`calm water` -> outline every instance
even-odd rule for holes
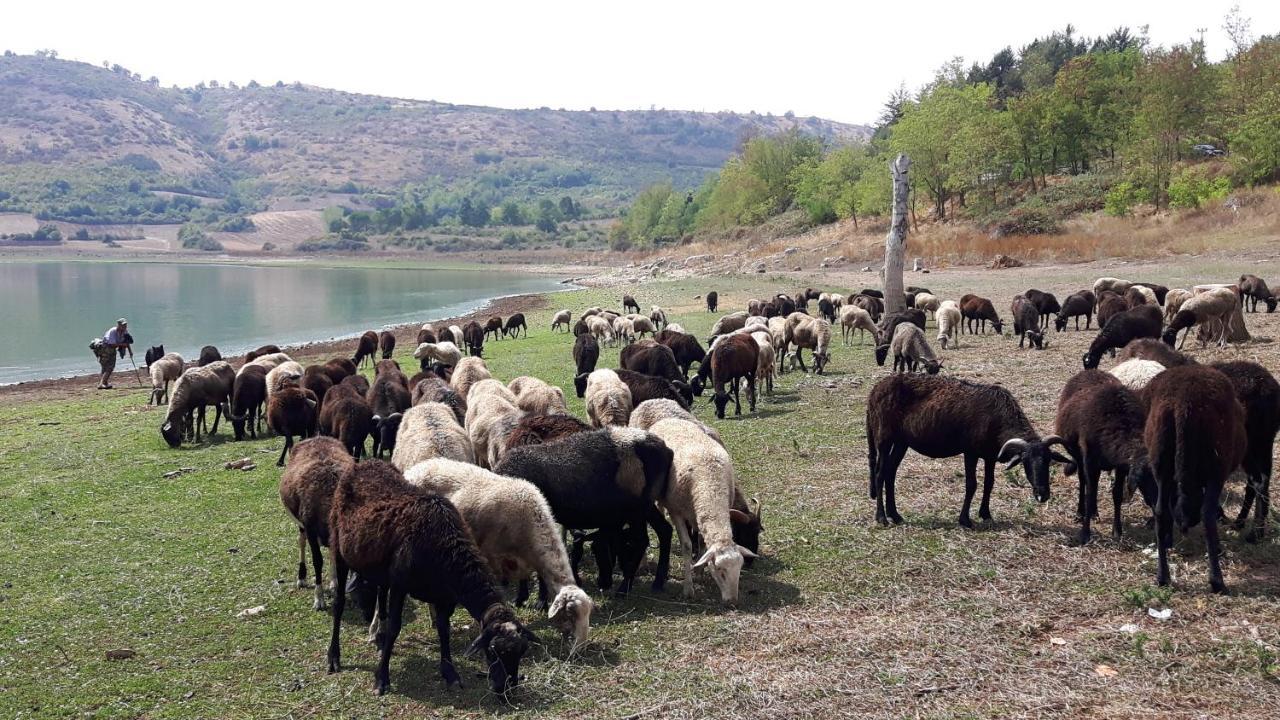
[[[0,324],[7,339],[0,343],[0,384],[96,372],[96,360],[87,347],[92,338],[101,336],[121,315],[129,320],[136,361],[141,367],[146,347],[158,343],[192,361],[204,344],[213,344],[227,357],[267,343],[288,344],[358,335],[366,330],[462,315],[498,296],[564,289],[554,277],[517,274],[506,270],[448,270],[333,268],[302,266],[249,266],[192,264],[51,262],[0,262]],[[117,364],[117,371],[132,371],[127,359]]]

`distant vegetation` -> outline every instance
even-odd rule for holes
[[[986,63],[965,67],[958,61],[945,65],[934,81],[912,96],[903,89],[890,98],[870,143],[853,146],[835,144],[795,131],[751,140],[697,190],[685,191],[666,181],[643,190],[610,234],[614,248],[647,247],[701,233],[759,224],[788,210],[801,210],[812,224],[886,213],[889,205],[889,158],[903,151],[912,158],[913,216],[927,214],[939,222],[958,217],[974,220],[1000,234],[1054,233],[1063,219],[1089,210],[1124,216],[1138,209],[1193,208],[1228,195],[1233,188],[1280,181],[1280,37],[1250,38],[1247,22],[1234,13],[1226,25],[1236,44],[1227,61],[1210,64],[1200,40],[1168,48],[1151,46],[1146,37],[1123,28],[1096,40],[1077,37],[1071,28],[1035,40],[1016,53],[1007,47]]]

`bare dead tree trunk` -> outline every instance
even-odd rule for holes
[[[905,260],[906,240],[908,232],[908,172],[910,161],[907,155],[900,153],[891,165],[893,181],[893,204],[891,228],[886,238],[883,283],[885,312],[902,312],[905,308],[903,273]]]

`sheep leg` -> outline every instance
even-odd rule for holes
[[[652,590],[656,592],[663,592],[669,575],[672,533],[672,525],[667,522],[660,510],[655,505],[647,512],[647,520],[649,525],[658,537],[659,553]]]
[[[617,528],[615,537],[620,540],[617,553],[623,578],[616,595],[626,595],[633,585],[640,564],[644,556],[648,544],[647,527],[644,516],[631,520],[629,525]]]
[[[298,529],[299,534],[298,538],[299,560],[297,578],[297,588],[302,589],[307,587],[306,579],[307,575],[306,566],[306,530],[300,526]]]
[[[749,404],[749,408],[752,413],[756,412],[757,404],[756,379],[754,373],[746,375],[746,377],[748,388]]]
[[[213,423],[212,429],[208,431],[209,436],[217,433],[218,426],[223,414],[223,403],[219,403],[215,405],[215,419]]]
[[[875,481],[876,486],[872,493],[877,499],[876,521],[881,525],[894,524],[901,524],[902,519],[896,510],[896,501],[894,484],[896,473],[907,449],[906,445],[894,445],[885,441],[878,447],[880,459]]]
[[[1258,542],[1265,536],[1267,524],[1269,520],[1269,490],[1271,470],[1271,454],[1269,450],[1263,463],[1265,468],[1258,473],[1258,485],[1256,491],[1256,505],[1254,517],[1254,529],[1245,537],[1248,542]]]
[[[1112,483],[1113,515],[1113,524],[1112,533],[1115,540],[1121,540],[1123,533],[1121,514],[1122,506],[1125,499],[1125,493],[1128,481],[1128,468],[1122,466],[1113,471]]]
[[[1223,485],[1220,477],[1217,482],[1210,482],[1206,488],[1204,502],[1202,508],[1202,518],[1208,554],[1209,574],[1209,579],[1212,591],[1216,593],[1226,593],[1227,589],[1223,579],[1220,561],[1220,542],[1218,525],[1220,510],[1220,496]]]
[[[346,598],[345,590],[347,581],[348,568],[340,553],[333,552],[334,575],[337,589],[334,598],[332,620],[331,639],[327,654],[328,672],[333,673],[340,671],[340,646],[339,641],[341,624]],[[331,547],[336,549],[336,542]]]
[[[531,586],[528,577],[521,579],[518,583],[517,591],[513,603],[516,606],[522,606],[527,602],[531,592]]]
[[[1174,489],[1169,482],[1161,482],[1159,489],[1155,517],[1158,555],[1157,560],[1158,564],[1156,578],[1158,585],[1167,586],[1171,584],[1170,573],[1168,563],[1168,553],[1172,543],[1172,529],[1173,523],[1172,508]]]
[[[990,523],[993,519],[990,510],[989,503],[995,480],[995,460],[985,460],[983,492],[979,510],[979,518]]]
[[[285,457],[292,447],[293,443],[293,438],[292,434],[286,434],[286,440],[276,464],[279,467],[283,467],[285,463]]]
[[[1079,469],[1080,475],[1079,479],[1083,490],[1083,505],[1081,519],[1082,526],[1078,541],[1078,545],[1084,545],[1088,543],[1091,537],[1091,522],[1097,513],[1097,490],[1101,471],[1086,455],[1084,465]]]
[[[323,559],[320,547],[319,538],[315,533],[308,533],[307,536],[309,542],[311,553],[314,572],[315,584],[315,599],[313,605],[313,610],[322,611],[326,609],[326,605],[322,580]]]
[[[574,579],[574,583],[581,586],[581,581],[578,570],[584,550],[585,539],[575,533],[569,552],[571,569]]]
[[[402,625],[402,615],[405,602],[405,592],[401,590],[390,591],[387,605],[388,621],[380,635],[378,644],[380,649],[380,656],[378,666],[375,672],[375,691],[377,695],[384,695],[390,686],[389,675],[389,662],[395,642],[400,632]]]
[[[965,497],[958,520],[960,525],[967,528],[973,528],[974,524],[970,515],[971,504],[977,489],[976,468],[978,456],[967,452],[964,456],[965,472]],[[984,491],[982,508],[985,512],[987,496]]]
[[[676,519],[675,528],[678,535],[682,549],[684,562],[684,573],[682,587],[682,595],[686,598],[694,597],[693,576],[693,544],[688,527],[682,519]]]

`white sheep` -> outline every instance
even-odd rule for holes
[[[830,293],[831,302],[836,309],[842,308],[847,300],[844,295],[837,293]]]
[[[257,357],[245,365],[253,365],[262,367],[269,371],[274,368],[283,363],[291,361],[291,357],[284,353],[273,353]]]
[[[1133,285],[1128,289],[1138,292],[1144,299],[1146,303],[1160,308],[1160,304],[1156,295],[1152,289],[1145,286],[1137,285]]]
[[[268,405],[273,394],[278,391],[286,382],[299,382],[304,375],[304,369],[302,365],[296,361],[288,360],[269,370],[266,376],[266,396]]]
[[[497,465],[506,449],[506,439],[521,419],[522,413],[515,404],[498,394],[483,393],[472,402],[472,397],[468,397],[468,406],[465,418],[465,426],[475,454],[476,463],[482,467],[490,468]]]
[[[773,349],[771,337],[767,331],[750,332],[751,337],[756,341],[759,348],[756,373],[756,381],[765,383],[766,393],[771,395],[773,391],[773,380],[776,373],[775,360],[775,353]]]
[[[1095,297],[1099,297],[1103,291],[1109,290],[1122,296],[1132,284],[1130,281],[1112,277],[1103,277],[1096,280],[1093,286],[1093,290]]]
[[[1186,330],[1179,348],[1185,345],[1186,335],[1190,335],[1190,328],[1197,325],[1205,325],[1210,328],[1210,332],[1218,334],[1218,345],[1225,348],[1230,332],[1230,322],[1239,302],[1234,286],[1213,288],[1187,298],[1164,333],[1165,342],[1171,344],[1181,330]]]
[[[785,358],[780,355],[785,347],[786,341],[786,318],[779,316],[769,318],[767,325],[775,351],[775,357],[780,360]]]
[[[689,421],[680,419],[665,419],[654,424],[649,431],[661,439],[673,452],[672,469],[666,494],[658,501],[670,517],[680,539],[685,560],[684,597],[693,597],[693,569],[707,567],[719,589],[723,603],[737,603],[739,579],[744,559],[756,555],[734,543],[730,519],[730,509],[736,484],[732,462],[726,450]],[[706,549],[697,562],[693,561],[693,535],[696,531]]]
[[[435,459],[414,466],[404,475],[407,482],[445,496],[455,505],[467,524],[490,570],[502,581],[525,580],[530,572],[536,572],[551,596],[547,607],[548,617],[552,624],[571,639],[573,649],[588,639],[593,600],[575,583],[568,555],[555,520],[543,495],[534,485],[524,480],[502,476],[464,463],[443,459]]]
[[[167,405],[169,393],[169,383],[178,379],[183,373],[186,363],[180,354],[173,352],[169,352],[157,360],[153,361],[148,368],[153,388],[148,404],[160,405],[163,400]]]
[[[943,349],[950,347],[956,349],[960,347],[959,338],[963,319],[960,309],[951,301],[947,301],[940,306],[935,314],[938,328],[938,340]]]
[[[656,329],[653,321],[646,317],[640,316],[626,318],[631,324],[632,329],[636,336],[641,337],[646,333],[652,335],[656,334]]]
[[[512,380],[508,387],[516,396],[516,406],[525,413],[532,415],[539,415],[568,412],[567,405],[562,389],[532,376],[522,376]]]
[[[1177,288],[1168,291],[1166,295],[1164,307],[1164,318],[1165,324],[1170,324],[1187,299],[1191,298],[1193,294],[1190,290]]]
[[[688,334],[686,330],[678,323],[669,323],[665,325],[664,329],[668,330],[675,333]]]
[[[598,428],[610,425],[626,426],[632,409],[632,396],[629,388],[619,377],[615,371],[607,368],[595,369],[588,377],[584,398],[588,414],[593,426]]]
[[[454,344],[458,347],[463,347],[465,344],[464,334],[460,326],[456,325],[450,325],[447,329],[452,337]]]
[[[1117,378],[1127,387],[1135,391],[1140,391],[1160,373],[1166,369],[1160,362],[1139,358],[1131,358],[1111,368],[1108,372]]]
[[[484,361],[480,357],[468,356],[460,359],[455,366],[449,381],[450,387],[463,398],[469,398],[469,390],[475,384],[481,381],[492,377]]]
[[[584,314],[586,318],[587,326],[588,330],[599,344],[612,344],[613,340],[613,331],[611,323],[597,314],[588,316]]]
[[[551,329],[554,331],[563,326],[567,333],[570,329],[572,315],[571,311],[567,309],[563,309],[555,314],[552,319]]]
[[[514,406],[518,400],[516,394],[500,381],[496,379],[490,378],[476,382],[472,385],[465,399],[468,403],[473,402],[484,396],[491,395],[499,396]]]
[[[455,343],[447,341],[441,341],[436,343],[422,343],[415,350],[413,357],[420,360],[427,359],[432,360],[444,366],[454,366],[463,358],[463,354]]]
[[[830,357],[829,348],[832,327],[828,321],[797,312],[788,316],[785,326],[785,346],[794,346],[794,352],[790,354],[791,366],[793,370],[798,363],[802,370],[806,370],[800,351],[809,348],[812,352],[814,368],[817,374],[823,374],[824,368]],[[787,357],[785,350],[782,357]]]
[[[660,398],[647,400],[636,406],[632,412],[629,421],[629,426],[636,429],[648,430],[659,421],[673,418],[686,420],[698,426],[709,437],[722,446],[724,442],[717,430],[710,426],[698,421],[694,415],[675,401],[667,398]]]
[[[421,462],[435,458],[446,458],[462,462],[475,463],[475,452],[466,430],[458,423],[453,408],[438,402],[426,402],[412,407],[404,412],[397,433],[395,446],[390,462],[403,472]]]
[[[932,349],[928,344],[923,331],[913,323],[903,322],[898,325],[890,342],[889,349],[894,358],[893,372],[916,372],[918,365],[923,364],[927,373],[936,374],[941,368],[941,363]]]
[[[918,293],[915,298],[915,303],[914,307],[922,311],[933,313],[935,318],[941,302],[936,296],[928,293]]]
[[[602,308],[598,306],[593,306],[583,311],[581,315],[584,319],[585,318],[598,315],[604,312]]]
[[[866,332],[871,332],[874,342],[878,344],[878,329],[870,315],[865,309],[854,305],[847,305],[841,309],[839,318],[842,329],[843,343],[850,346],[853,330],[858,330],[860,338],[859,346],[864,344]]]
[[[616,339],[628,344],[634,341],[636,333],[633,321],[625,317],[616,317],[612,323],[612,328]]]

